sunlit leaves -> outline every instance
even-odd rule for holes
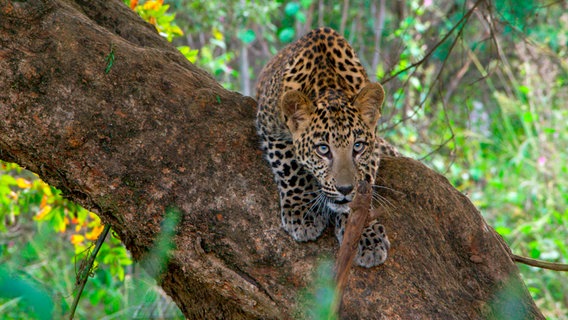
[[[163,0],[152,0],[144,3],[142,7],[143,10],[149,10],[156,11],[160,9],[163,5]]]
[[[84,235],[87,240],[93,241],[97,240],[104,228],[104,226],[100,224],[100,221],[95,224],[93,224],[92,229]]]
[[[113,276],[117,276],[120,281],[123,281],[125,276],[125,267],[132,264],[132,260],[131,259],[125,250],[123,250],[123,247],[114,245],[115,246],[111,246],[106,242],[101,249],[99,253],[102,257],[102,262],[110,267],[110,272]]]
[[[185,57],[189,62],[194,63],[197,61],[197,55],[199,54],[199,50],[195,49],[192,49],[188,46],[179,46],[181,47],[177,47],[178,49]]]
[[[28,189],[32,187],[32,183],[29,181],[25,179],[20,177],[20,178],[15,179],[15,184],[21,189]]]
[[[214,27],[212,30],[212,35],[214,39],[220,41],[224,40],[224,36],[222,32],[217,28]]]
[[[16,215],[24,213],[31,216],[36,223],[46,224],[53,230],[61,235],[61,239],[66,239],[74,246],[76,254],[86,250],[99,236],[104,228],[98,216],[62,197],[60,191],[48,185],[29,172],[22,171],[17,165],[0,162],[0,213],[0,231],[5,230],[10,226],[10,221],[14,220]],[[129,255],[118,239],[109,240],[112,245],[112,250],[106,251],[110,254],[117,254],[117,258],[106,258],[102,252],[99,256],[102,260],[112,261],[113,265],[109,265],[112,274],[123,277],[125,270],[118,270],[131,263],[130,258],[124,259]]]
[[[52,211],[53,208],[49,205],[44,205],[38,212],[34,218],[35,220],[42,221],[48,221],[52,219],[52,217],[53,216],[49,215]],[[56,228],[57,230],[62,229],[60,228]]]
[[[129,4],[131,8],[137,12],[144,20],[155,26],[159,33],[169,41],[172,41],[174,37],[182,36],[183,32],[179,26],[174,23],[175,15],[176,14],[168,13],[170,6],[163,3],[163,0],[151,0],[143,2],[142,4],[137,1],[131,0]],[[128,4],[128,0],[124,2]]]

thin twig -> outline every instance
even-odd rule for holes
[[[83,269],[80,272],[78,284],[79,288],[77,294],[74,299],[69,318],[71,320],[74,318],[74,315],[83,290],[89,277],[93,265],[96,257],[110,229],[110,224],[106,224],[100,236],[98,237],[96,245],[93,252],[89,256],[87,259],[87,262]]]
[[[468,20],[471,15],[480,3],[486,0],[478,0],[454,26],[448,32],[441,40],[434,45],[434,46],[423,58],[416,62],[390,76],[386,79],[380,82],[384,84],[388,82],[400,74],[405,72],[422,64],[432,55],[441,44],[445,42],[462,23]]]
[[[513,261],[535,267],[537,267],[550,270],[559,271],[563,271],[568,272],[568,264],[557,263],[540,260],[534,259],[529,258],[513,254],[511,255],[513,260]]]
[[[447,58],[443,62],[429,88],[425,95],[416,108],[413,108],[412,114],[404,116],[399,120],[383,129],[383,130],[387,131],[391,130],[407,120],[413,118],[423,106],[426,101],[429,97],[434,86],[439,80],[442,72],[450,55],[453,51],[458,39],[462,36],[465,26],[474,10],[482,0],[479,0],[462,18],[459,22],[455,24],[445,37],[434,46],[434,48],[427,53],[424,58],[408,67],[398,72],[394,75],[380,82],[383,84],[391,80],[399,74],[411,68],[416,67],[425,62],[428,58],[436,49],[439,46],[448,39],[448,38],[459,25],[462,25],[448,50]],[[409,77],[404,81],[403,86],[406,86],[412,76],[416,73],[417,69],[414,69]]]

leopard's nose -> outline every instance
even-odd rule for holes
[[[339,186],[336,186],[337,191],[338,191],[342,194],[346,196],[350,194],[353,191],[354,187],[353,185],[343,185]]]

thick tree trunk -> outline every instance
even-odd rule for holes
[[[32,0],[25,2],[0,0],[0,159],[18,163],[39,174],[42,179],[62,190],[67,197],[96,212],[119,236],[136,260],[148,259],[148,268],[156,258],[148,254],[159,234],[165,210],[176,207],[182,214],[174,239],[175,243],[166,266],[158,266],[160,283],[188,318],[303,318],[299,292],[310,289],[315,270],[322,257],[335,257],[338,247],[330,231],[315,243],[296,243],[281,230],[276,187],[259,151],[253,123],[256,103],[250,98],[222,89],[209,75],[195,67],[119,1]],[[341,313],[344,318],[381,318],[396,319],[425,318],[458,319],[541,318],[510,257],[509,249],[465,196],[453,188],[446,179],[412,159],[384,159],[378,180],[386,188],[378,191],[388,202],[378,211],[393,244],[385,265],[371,269],[353,268],[345,292]],[[113,51],[115,60],[108,74],[106,57]]]

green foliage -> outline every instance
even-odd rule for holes
[[[0,312],[6,318],[16,318],[24,314],[28,317],[32,317],[36,319],[51,319],[54,307],[53,302],[48,293],[47,288],[41,288],[41,285],[34,282],[33,279],[26,279],[26,277],[21,275],[16,275],[14,271],[9,270],[4,267],[0,267],[0,302],[7,299],[6,303],[0,304]],[[18,307],[17,312],[15,307]]]
[[[470,21],[463,25],[459,41],[454,41],[456,34],[449,38],[432,53],[432,62],[398,73],[427,54],[424,39],[428,38],[428,29],[418,26],[426,16],[436,15],[439,8],[431,7],[422,13],[416,12],[400,22],[392,37],[403,40],[405,45],[397,65],[393,66],[391,75],[396,74],[397,85],[387,105],[397,110],[390,120],[395,122],[394,131],[385,132],[399,146],[404,146],[406,154],[414,155],[445,175],[460,190],[467,194],[493,227],[503,236],[515,253],[535,258],[564,263],[568,263],[568,187],[568,150],[568,130],[565,87],[566,67],[558,68],[558,59],[565,52],[558,52],[549,40],[568,31],[564,23],[550,16],[568,16],[536,2],[529,2],[520,7],[498,10],[497,14],[510,30],[495,39],[506,53],[507,64],[492,60],[488,55],[489,47],[482,45],[473,45],[465,41],[466,37],[474,37],[483,24],[479,21]],[[565,274],[520,266],[525,281],[538,306],[549,319],[561,319],[568,316],[568,310],[563,297],[568,290],[568,279]],[[474,68],[463,75],[464,79],[453,96],[432,95],[432,92],[448,90],[460,68],[470,63]],[[541,18],[527,17],[536,6],[541,15],[559,22],[553,35],[545,37],[537,36],[553,30],[549,24],[532,23]],[[449,21],[438,32],[438,40],[465,14],[461,11],[445,18]],[[454,67],[451,63],[458,57],[461,64]],[[514,5],[506,0],[506,4],[497,2],[495,6]],[[524,29],[523,41],[518,37]],[[559,56],[549,55],[557,51]]]
[[[198,58],[198,53],[200,51],[196,49],[192,49],[188,46],[179,46],[178,49],[190,62],[194,63],[196,62]]]
[[[299,298],[300,302],[300,309],[298,312],[297,318],[317,319],[337,319],[337,315],[334,315],[332,306],[336,295],[336,285],[334,275],[334,262],[330,259],[326,259],[321,262],[312,276],[314,280],[304,291],[300,292]]]
[[[247,30],[242,29],[244,30],[240,30],[237,35],[240,40],[244,42],[242,43],[248,44],[252,43],[256,38],[256,34],[255,34],[254,30],[250,29],[245,29]]]
[[[174,0],[168,1],[176,12],[178,17],[176,21],[186,33],[186,39],[179,38],[173,42],[194,47],[194,42],[199,42],[199,52],[194,52],[191,62],[208,71],[226,88],[232,90],[237,90],[240,84],[239,79],[242,71],[239,71],[238,48],[242,46],[249,47],[260,41],[268,40],[268,44],[271,50],[275,51],[273,44],[276,38],[272,32],[276,28],[272,21],[280,6],[278,2],[265,0],[259,1],[249,1],[231,0],[220,3],[216,1],[205,1],[193,0],[189,1]],[[251,26],[262,26],[255,29]]]
[[[164,4],[162,0],[141,1],[135,0],[124,0],[124,3],[135,11],[146,21],[155,26],[157,31],[170,42],[175,38],[183,35],[184,34],[182,30],[175,22],[175,15],[169,12],[170,5]],[[197,60],[199,50],[193,49],[186,45],[184,46],[178,46],[178,49],[190,62],[195,63]],[[109,61],[105,72],[108,73],[114,59],[112,48],[108,57]]]
[[[152,276],[157,277],[164,271],[161,269],[168,265],[171,251],[175,249],[175,244],[173,240],[175,233],[175,229],[181,218],[181,213],[178,209],[168,208],[163,219],[161,226],[160,234],[154,245],[146,257],[141,263]]]
[[[297,35],[294,26],[295,22],[301,23],[305,23],[307,18],[305,12],[310,6],[313,2],[310,0],[306,0],[298,2],[294,1],[286,3],[284,7],[284,13],[285,17],[281,27],[278,31],[278,39],[283,43],[287,43],[292,42],[296,38],[302,35]]]
[[[107,65],[105,69],[105,74],[108,74],[110,71],[114,63],[115,58],[114,53],[114,45],[111,45],[109,54],[107,55],[106,60]]]
[[[169,13],[168,12],[170,6],[166,4],[163,4],[163,0],[157,0],[143,1],[143,4],[139,4],[138,0],[131,1],[125,0],[125,3],[135,10],[144,20],[154,25],[159,33],[169,41],[171,42],[174,37],[183,35],[183,30],[173,22],[175,18],[175,14]]]
[[[31,173],[20,168],[16,164],[0,163],[0,188],[2,203],[0,210],[2,214],[0,240],[0,313],[7,319],[25,319],[53,315],[47,318],[61,318],[68,312],[73,297],[78,270],[87,253],[103,229],[97,216],[61,197],[59,191],[45,184]],[[80,319],[102,318],[108,316],[120,318],[137,313],[150,315],[154,307],[163,311],[153,314],[182,319],[180,312],[157,286],[152,278],[132,265],[132,260],[118,238],[111,235],[103,245],[97,257],[95,271],[87,283],[76,317]]]

